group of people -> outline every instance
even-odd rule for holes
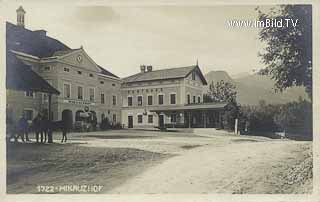
[[[17,122],[15,124],[11,117],[7,116],[6,118],[7,132],[9,136],[8,139],[9,143],[13,138],[16,143],[20,137],[23,143],[24,142],[31,142],[31,141],[28,136],[31,129],[35,132],[36,142],[39,143],[39,142],[43,143],[47,142],[48,138],[48,134],[50,127],[50,123],[48,119],[44,114],[40,113],[34,118],[31,125],[29,124],[25,113],[23,113]]]

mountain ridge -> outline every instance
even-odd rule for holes
[[[237,101],[242,105],[258,105],[260,100],[265,100],[269,104],[281,104],[293,101],[297,101],[301,95],[301,97],[308,100],[308,96],[305,91],[304,87],[292,87],[282,92],[275,92],[274,82],[270,76],[265,76],[254,74],[249,74],[242,73],[243,76],[238,75],[236,78],[232,78],[226,71],[221,70],[217,71],[211,71],[204,75],[208,83],[204,90],[204,94],[209,90],[209,86],[212,81],[217,82],[222,80],[226,82],[230,82],[236,86],[237,96]]]

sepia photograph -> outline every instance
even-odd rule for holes
[[[232,194],[236,195],[255,194],[297,194],[312,195],[314,188],[314,133],[313,48],[320,43],[313,44],[314,25],[313,4],[285,4],[281,1],[277,4],[158,5],[129,4],[125,6],[109,4],[30,3],[15,1],[4,4],[0,14],[4,22],[5,87],[5,114],[1,118],[6,121],[3,135],[6,179],[2,184],[7,195],[30,194],[109,194],[117,195],[138,194]]]

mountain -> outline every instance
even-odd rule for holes
[[[270,77],[266,76],[259,75],[253,74],[254,75],[246,74],[242,73],[242,75],[238,75],[234,78],[230,77],[227,72],[223,71],[212,71],[204,75],[208,83],[208,86],[205,87],[205,92],[207,92],[209,88],[209,85],[212,81],[216,82],[222,80],[229,82],[236,85],[237,95],[237,101],[242,105],[258,105],[260,100],[264,100],[268,103],[272,104],[276,104],[285,103],[298,100],[300,96],[305,99],[308,99],[308,95],[305,92],[304,87],[293,87],[288,89],[281,93],[282,92],[275,93],[274,88],[274,81]]]

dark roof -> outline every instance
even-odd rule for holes
[[[43,34],[45,32],[33,31],[29,30],[25,28],[18,26],[8,22],[6,22],[6,44],[7,50],[13,50],[29,54],[40,58],[44,57],[48,57],[52,56],[55,52],[59,51],[63,51],[72,50],[68,46],[57,40]]]
[[[108,71],[99,65],[98,66],[101,71],[101,75],[102,74],[113,77],[118,78],[119,78],[119,77],[112,73]]]
[[[19,59],[15,56],[15,54],[9,51],[7,51],[6,64],[6,88],[15,90],[28,91],[43,92],[55,94],[60,94],[59,91],[58,91],[54,88],[46,81],[31,69],[31,67],[25,64]]]
[[[152,112],[156,112],[173,111],[177,111],[194,110],[215,110],[222,109],[228,105],[228,103],[220,102],[222,103],[210,103],[192,104],[181,105],[169,106],[163,106],[150,110]]]
[[[192,66],[183,67],[164,69],[151,71],[149,72],[141,72],[137,74],[124,78],[124,82],[128,83],[145,81],[160,80],[183,78],[187,77],[192,71],[197,71],[204,85],[208,84],[207,83],[200,69],[197,65]]]
[[[73,52],[78,50],[80,49],[71,49],[67,50],[59,50],[53,53],[53,56],[62,56]]]
[[[48,36],[44,35],[45,31],[40,31],[38,30],[32,31],[22,27],[20,27],[9,22],[6,22],[6,45],[7,51],[13,50],[29,54],[30,55],[36,56],[40,58],[46,57],[57,56],[61,56],[80,49],[72,49],[58,40],[52,38]],[[101,71],[101,73],[111,77],[120,78],[113,74],[102,67],[98,65],[98,66]]]

